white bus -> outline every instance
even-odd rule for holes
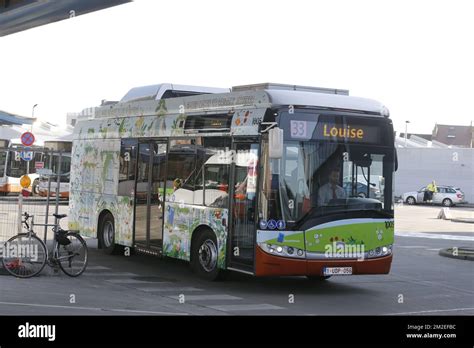
[[[72,141],[53,140],[42,141],[38,141],[36,145],[30,148],[33,153],[33,159],[28,162],[21,159],[20,153],[25,149],[17,138],[12,140],[0,140],[0,195],[7,195],[13,193],[18,193],[21,191],[20,180],[21,176],[28,174],[32,182],[31,186],[28,189],[35,195],[47,196],[48,192],[47,178],[39,176],[36,168],[37,162],[42,164],[42,169],[51,169],[52,173],[57,173],[59,160],[59,154],[61,151],[61,159],[60,196],[68,198],[69,193],[70,154],[72,145]],[[55,195],[57,183],[57,176],[51,176],[51,194]]]
[[[140,252],[190,261],[197,273],[208,279],[215,279],[224,270],[239,271],[257,276],[280,275],[300,275],[320,279],[342,274],[386,274],[390,271],[394,233],[393,206],[393,174],[396,168],[393,127],[386,108],[377,101],[349,96],[346,90],[271,84],[240,86],[228,90],[191,87],[163,84],[132,89],[120,102],[98,108],[95,119],[79,121],[75,127],[72,153],[69,227],[99,240],[99,247],[109,254],[128,246]],[[383,176],[383,193],[376,198],[361,196],[355,189],[343,190],[343,181],[360,182],[365,177],[367,188],[374,174]]]
[[[44,142],[44,154],[42,158],[44,165],[44,169],[49,169],[50,175],[40,175],[33,184],[33,194],[44,197],[48,196],[55,197],[57,191],[60,198],[69,198],[69,186],[71,162],[71,157],[72,141],[54,140]],[[57,176],[58,170],[60,174],[59,179],[59,190],[57,189],[58,185],[58,178]]]
[[[35,172],[35,162],[42,159],[42,153],[37,151],[39,147],[34,147],[30,148],[34,151],[34,157],[29,163],[21,159],[20,153],[23,149],[23,147],[18,139],[14,140],[0,140],[0,195],[7,195],[11,193],[17,193],[21,192],[20,179],[22,175],[29,174],[32,182],[39,177]],[[29,190],[33,189],[30,185]]]

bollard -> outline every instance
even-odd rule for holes
[[[19,235],[22,231],[22,214],[23,200],[23,196],[21,193],[18,198],[18,210],[17,223],[17,227],[18,233]]]

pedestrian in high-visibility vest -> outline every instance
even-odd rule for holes
[[[434,193],[438,192],[436,184],[434,180],[433,179],[432,183],[428,184],[427,187],[427,191],[429,196],[428,197],[428,202],[432,203]]]

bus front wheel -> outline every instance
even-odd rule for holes
[[[100,220],[99,231],[99,235],[98,235],[101,247],[103,251],[107,254],[116,254],[119,250],[119,246],[115,244],[115,227],[113,215],[107,212]]]
[[[219,275],[219,269],[217,265],[218,255],[218,249],[215,234],[211,230],[207,230],[201,231],[194,242],[193,241],[192,247],[191,264],[194,271],[202,278],[212,281],[218,279]]]

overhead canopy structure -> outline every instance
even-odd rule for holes
[[[0,37],[43,25],[66,19],[87,13],[130,2],[131,0],[60,0],[0,0]]]
[[[5,125],[29,125],[33,123],[33,122],[37,120],[34,118],[21,116],[13,114],[0,110],[0,126]]]

